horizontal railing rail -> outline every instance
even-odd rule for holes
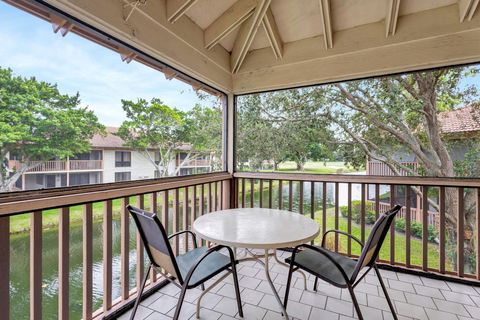
[[[436,273],[451,277],[480,281],[480,179],[384,176],[331,175],[275,173],[238,172],[234,174],[234,204],[239,207],[260,207],[285,209],[307,215],[316,220],[321,226],[322,235],[327,229],[339,229],[354,234],[364,241],[368,236],[372,224],[381,212],[386,211],[398,203],[403,206],[400,214],[396,217],[380,255],[380,262],[389,265],[427,273]],[[350,256],[356,256],[360,253],[359,248],[354,249],[350,239],[343,239],[336,235],[331,240],[332,249]]]
[[[230,207],[230,188],[232,176],[226,172],[202,175],[156,179],[148,181],[89,186],[39,192],[17,192],[2,196],[0,206],[0,249],[2,256],[0,260],[0,307],[3,319],[25,318],[38,319],[46,312],[43,308],[58,303],[58,308],[47,312],[58,314],[57,319],[99,319],[112,314],[134,300],[137,287],[143,279],[147,261],[142,242],[125,208],[128,203],[156,212],[169,233],[174,233],[182,229],[190,229],[194,220],[199,216],[212,211]],[[27,252],[16,252],[12,255],[30,255],[27,292],[21,292],[17,277],[10,275],[20,268],[18,259],[11,259],[12,250],[20,250],[17,245],[10,247],[26,231],[31,245],[20,247]],[[178,238],[172,244],[176,254],[187,250],[188,241]],[[58,272],[54,271],[50,278],[45,278],[45,272],[50,273],[45,267],[51,259],[57,259]],[[79,263],[76,258],[80,254],[81,280],[72,278],[72,266]],[[148,287],[160,284],[164,279],[152,271],[149,277]],[[19,236],[11,237],[11,231],[19,227],[19,221],[26,223]],[[94,272],[98,278],[98,264],[104,269],[100,272],[103,285],[94,284]],[[58,248],[51,247],[51,232],[57,230]],[[17,298],[29,296],[30,308],[17,304],[24,300]],[[80,285],[82,294],[74,295],[69,291]],[[81,310],[73,311],[72,305],[81,306]],[[52,215],[59,224],[52,225]],[[52,295],[52,289],[58,296],[58,301]],[[100,226],[101,236],[95,235]],[[79,254],[73,254],[72,250],[80,250]],[[100,261],[98,248],[102,248]],[[78,232],[82,236],[78,244]],[[49,295],[45,294],[44,290],[49,290]]]
[[[237,172],[233,174],[235,178],[257,178],[262,179],[306,181],[323,182],[356,183],[375,184],[379,183],[387,185],[408,185],[413,186],[418,185],[433,186],[456,187],[461,186],[465,187],[480,188],[480,179],[476,178],[437,177],[426,177],[412,176],[408,177],[398,176],[376,176],[360,175],[338,174],[319,174],[297,173],[268,173],[246,172]]]

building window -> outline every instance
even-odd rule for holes
[[[115,182],[126,181],[132,180],[131,179],[131,172],[116,172],[115,175]]]
[[[131,152],[127,151],[116,151],[115,154],[115,166],[118,167],[130,167],[131,165]]]

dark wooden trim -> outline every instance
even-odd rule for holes
[[[10,215],[37,210],[42,210],[92,202],[104,201],[106,200],[167,190],[189,186],[231,179],[231,175],[227,173],[214,173],[209,174],[194,176],[177,177],[137,181],[131,181],[127,183],[117,183],[104,185],[94,185],[76,189],[65,188],[56,190],[45,190],[36,194],[25,194],[22,192],[11,194],[10,192],[10,197],[4,197],[0,199],[0,215]]]
[[[409,185],[414,186],[418,185],[433,186],[460,187],[480,187],[480,179],[472,178],[446,178],[424,177],[412,177],[390,176],[369,176],[351,175],[329,174],[316,174],[294,173],[276,173],[242,172],[236,172],[232,175],[236,178],[250,178],[292,181],[305,181],[326,182],[335,183],[333,182],[346,183],[350,182],[353,183],[377,184],[396,185]]]
[[[70,207],[64,207],[59,214],[59,225],[58,230],[59,234],[58,239],[58,307],[58,317],[62,320],[69,320],[69,259],[70,255],[69,251],[70,233]],[[103,264],[108,266],[108,260]]]

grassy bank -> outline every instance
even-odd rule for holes
[[[422,243],[421,239],[415,238],[412,237],[410,241],[410,254],[411,264],[417,266],[422,266],[423,261],[422,248]],[[406,239],[405,234],[397,232],[395,234],[395,261],[405,263],[406,251]],[[439,268],[439,258],[438,245],[434,243],[428,243],[428,266],[431,268]],[[389,260],[390,256],[390,234],[388,234],[380,252],[380,259]],[[327,211],[327,229],[335,229],[335,222],[334,209],[330,207]],[[347,237],[343,236],[339,236],[339,250],[346,252],[347,250]],[[361,230],[360,226],[352,222],[352,234],[360,239],[361,237]],[[347,232],[347,219],[340,216],[339,219],[339,229]],[[356,244],[352,241],[352,253],[358,255],[360,252],[360,246]],[[321,225],[322,215],[322,211],[317,211],[315,220]],[[454,270],[447,260],[446,269],[450,271]],[[365,238],[367,238],[371,228],[371,226],[367,226]],[[318,237],[315,242],[320,243],[322,237]]]
[[[289,161],[280,164],[278,170],[280,172],[285,172],[294,173],[299,172],[321,174],[338,174],[345,173],[356,172],[357,170],[347,166],[342,162],[307,162],[304,167],[304,171],[298,171],[295,162]],[[266,171],[274,171],[272,170],[263,170]]]

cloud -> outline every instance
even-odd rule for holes
[[[64,38],[59,34],[54,34],[50,25],[44,21],[0,2],[0,66],[12,68],[16,74],[27,77],[35,76],[39,80],[57,84],[59,89],[63,93],[74,94],[79,91],[82,103],[95,111],[102,123],[109,125],[120,125],[124,117],[120,99],[134,100],[138,98],[150,99],[155,96],[161,99],[167,104],[187,111],[198,102],[198,98],[188,85],[176,80],[166,80],[162,73],[136,62],[128,64],[122,62],[117,53],[73,34],[69,34]]]

